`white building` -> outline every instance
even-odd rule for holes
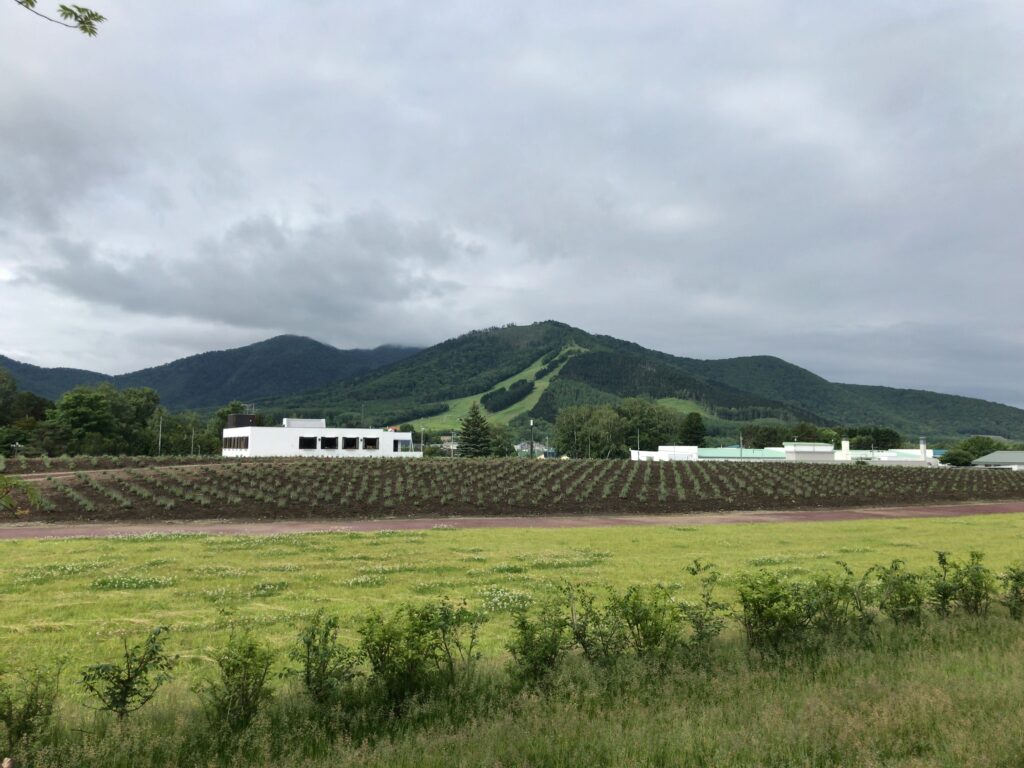
[[[863,463],[902,466],[931,467],[940,465],[922,437],[918,449],[856,450],[850,450],[850,440],[843,438],[840,449],[836,450],[831,443],[805,442],[786,442],[780,447],[770,447],[761,449],[736,447],[724,448],[699,448],[695,446],[659,446],[657,451],[630,450],[632,460],[651,461],[774,461],[826,463]]]
[[[418,458],[423,453],[415,450],[411,433],[377,429],[328,428],[324,419],[285,419],[280,427],[241,426],[224,428],[222,442],[222,455],[226,457],[349,457]]]

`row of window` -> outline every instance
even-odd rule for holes
[[[316,450],[318,446],[322,450],[337,450],[339,446],[339,437],[299,437],[298,446],[300,450]],[[380,439],[376,437],[341,437],[340,441],[342,450],[358,450],[362,440],[362,450],[380,450]]]
[[[249,445],[249,436],[243,436],[241,437],[224,437],[222,440],[222,448],[227,449],[248,449]]]

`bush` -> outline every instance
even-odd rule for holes
[[[35,671],[19,677],[17,686],[12,686],[9,680],[0,679],[0,722],[4,726],[5,746],[4,755],[14,755],[26,748],[36,735],[48,726],[56,707],[58,696],[60,669],[51,674]]]
[[[512,673],[525,683],[542,683],[558,666],[571,644],[568,621],[560,603],[549,601],[541,605],[536,618],[532,619],[526,610],[517,611],[514,615],[512,635],[507,647],[512,656]]]
[[[956,566],[957,601],[967,614],[978,616],[986,614],[992,599],[996,592],[996,579],[991,570],[982,564],[983,554],[977,551],[971,551],[967,563]]]
[[[292,660],[301,664],[300,672],[305,689],[315,704],[322,708],[329,708],[337,703],[345,686],[355,677],[357,658],[351,651],[338,642],[339,619],[335,616],[326,616],[324,609],[319,609],[299,634],[299,643],[290,654]]]
[[[271,650],[257,641],[248,632],[232,629],[227,644],[214,658],[219,673],[216,679],[207,683],[200,693],[205,700],[207,716],[213,726],[226,726],[229,732],[238,733],[248,726],[271,695],[267,680],[274,657]]]
[[[1017,620],[1024,618],[1024,563],[1007,567],[1006,571],[999,577],[1003,590],[1001,601],[1008,609],[1011,617]]]
[[[696,560],[686,569],[690,575],[700,580],[699,599],[695,602],[684,602],[679,605],[679,610],[684,620],[689,624],[691,632],[686,644],[689,660],[698,666],[705,665],[709,662],[713,643],[725,626],[725,615],[728,605],[715,599],[714,594],[720,575],[712,566]]]
[[[951,613],[957,599],[958,587],[954,569],[949,559],[949,553],[944,551],[937,551],[938,566],[933,572],[928,584],[929,600],[938,615],[947,616]]]
[[[153,629],[143,643],[129,648],[127,638],[123,638],[123,658],[121,662],[92,665],[82,671],[82,686],[99,699],[102,710],[114,712],[120,721],[150,701],[161,686],[171,678],[171,673],[177,658],[169,656],[164,650],[163,644],[168,630],[165,626]]]
[[[682,646],[682,638],[676,605],[669,590],[661,585],[649,586],[630,586],[622,596],[612,594],[609,610],[617,614],[625,628],[627,642],[639,658],[659,657],[663,659],[671,655]]]
[[[627,628],[618,611],[611,606],[607,607],[603,610],[596,606],[596,596],[579,586],[567,586],[565,590],[569,613],[569,627],[573,643],[581,649],[584,657],[590,662],[603,667],[612,666],[620,660],[628,647]]]
[[[922,618],[925,592],[921,576],[906,570],[904,562],[900,560],[893,560],[889,567],[876,567],[879,593],[879,607],[895,624],[919,624]]]
[[[757,652],[764,658],[776,658],[798,650],[807,650],[810,645],[810,617],[802,585],[784,580],[779,576],[761,569],[758,573],[742,575],[739,586],[740,616],[749,649]]]

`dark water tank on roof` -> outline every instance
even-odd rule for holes
[[[257,414],[230,414],[227,418],[226,428],[231,428],[253,426],[258,426],[257,418]]]

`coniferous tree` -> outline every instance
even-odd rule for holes
[[[681,431],[681,441],[683,445],[703,446],[706,435],[706,429],[701,415],[697,412],[690,412],[684,419]]]
[[[466,416],[462,419],[458,441],[458,455],[462,457],[479,457],[492,455],[492,440],[490,428],[480,409],[478,403],[474,402],[471,406]]]

